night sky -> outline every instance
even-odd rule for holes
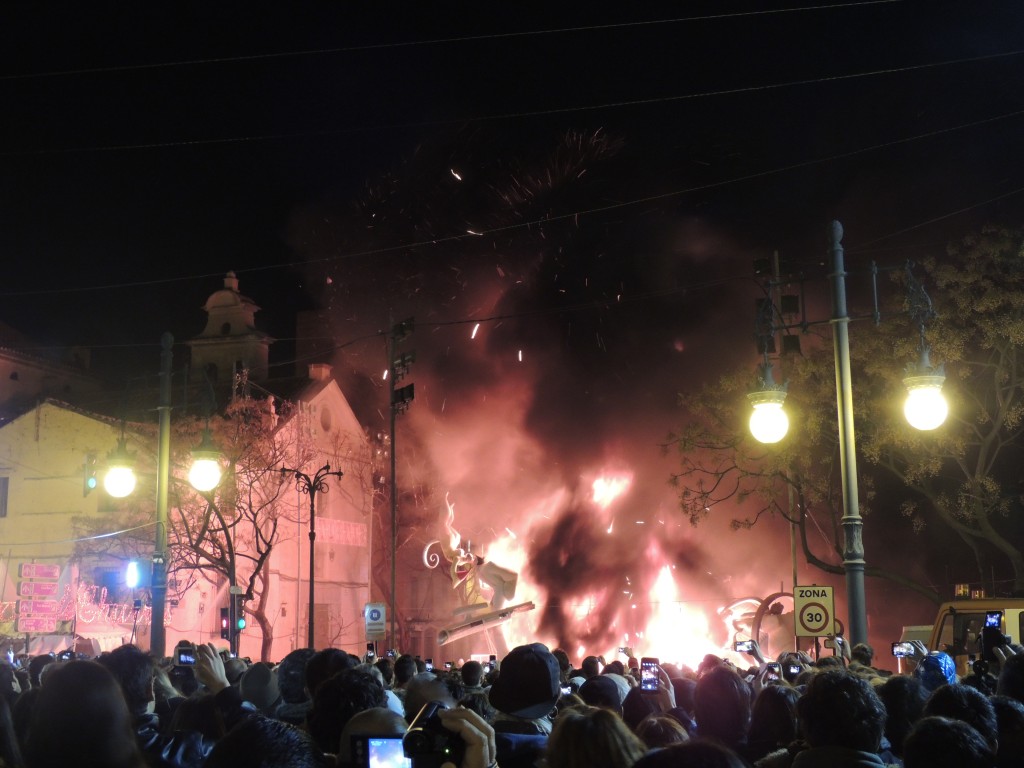
[[[601,463],[631,464],[646,481],[637,508],[666,510],[666,467],[657,446],[676,421],[675,394],[730,367],[754,365],[752,260],[778,249],[786,266],[822,276],[828,221],[843,221],[850,269],[933,254],[988,221],[1018,225],[1024,212],[1024,7],[1008,2],[745,2],[718,1],[553,10],[550,4],[375,4],[372,12],[349,3],[5,4],[0,11],[0,259],[0,319],[44,343],[89,345],[98,366],[122,375],[157,366],[159,334],[168,329],[181,341],[203,329],[202,304],[230,269],[261,307],[261,326],[282,341],[272,353],[285,368],[294,355],[295,310],[320,309],[343,385],[368,428],[379,429],[383,342],[374,334],[407,315],[417,317],[417,401],[409,415],[405,471],[454,489],[481,506],[518,489],[528,495],[561,483],[570,488]],[[530,449],[496,448],[493,422],[514,413],[504,438]],[[483,474],[465,452],[507,468]],[[870,298],[851,287],[851,306]]]

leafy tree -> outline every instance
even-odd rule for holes
[[[1021,456],[1021,433],[1024,410],[1024,256],[1021,232],[988,229],[951,249],[944,259],[928,258],[916,266],[931,289],[937,315],[927,325],[925,337],[934,360],[944,362],[948,378],[943,392],[951,403],[950,419],[935,432],[917,432],[902,417],[905,367],[920,360],[920,329],[907,313],[906,273],[894,273],[882,324],[873,329],[855,329],[851,348],[861,513],[906,516],[919,533],[930,523],[941,523],[974,553],[976,579],[985,579],[990,568],[1009,575],[1015,590],[1024,589],[1024,568],[1017,511],[1021,501],[1017,472]],[[786,405],[792,426],[788,436],[776,446],[760,446],[746,431],[750,407],[744,394],[757,389],[749,373],[730,373],[702,391],[680,396],[687,423],[672,436],[672,444],[680,451],[681,467],[673,477],[680,490],[681,509],[695,525],[721,507],[734,516],[733,527],[751,527],[764,515],[780,515],[799,526],[806,561],[828,572],[841,573],[841,487],[839,477],[834,363],[830,335],[812,325],[802,337],[802,355],[784,355],[780,367],[789,384]],[[937,592],[901,573],[869,563],[866,574],[888,578],[937,600]],[[806,531],[811,513],[831,539],[831,554],[813,553]],[[785,500],[787,485],[794,490],[796,504],[791,512]]]

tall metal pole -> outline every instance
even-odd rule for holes
[[[391,541],[390,607],[389,605],[391,647],[399,648],[396,635],[397,579],[397,476],[396,453],[396,410],[395,401],[396,377],[394,362],[397,351],[397,334],[393,328],[389,338],[389,392],[390,438],[390,501]]]
[[[156,498],[156,526],[154,550],[152,565],[152,597],[151,652],[158,660],[166,655],[166,636],[164,624],[167,584],[167,540],[168,492],[170,469],[170,429],[172,353],[173,337],[170,333],[164,333],[161,338],[161,354],[159,388],[157,477]]]
[[[867,641],[867,624],[864,577],[865,561],[862,532],[863,522],[859,510],[851,369],[848,330],[849,320],[846,302],[844,252],[842,245],[843,229],[839,221],[833,221],[830,230],[830,247],[832,259],[832,272],[829,277],[832,291],[832,317],[837,398],[838,427],[844,511],[842,522],[844,537],[843,565],[845,573],[849,624],[849,638],[851,645]]]
[[[309,543],[309,579],[308,590],[309,596],[308,619],[308,648],[315,649],[315,541],[316,537],[315,526],[315,497],[317,492],[325,493],[329,490],[325,481],[328,476],[343,477],[343,472],[339,470],[331,471],[329,464],[325,464],[311,477],[298,469],[281,467],[279,471],[284,475],[290,474],[294,476],[296,488],[309,496],[310,516]]]

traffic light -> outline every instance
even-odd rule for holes
[[[220,635],[221,639],[230,639],[229,608],[223,606],[220,610]]]
[[[244,610],[244,606],[245,594],[237,594],[232,596],[235,601],[235,609],[234,616],[235,624],[234,631],[236,635],[241,633],[246,628],[246,622]]]
[[[88,496],[90,492],[96,489],[98,485],[97,466],[97,455],[94,453],[87,453],[83,465],[83,496]]]

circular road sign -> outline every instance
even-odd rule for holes
[[[802,628],[808,632],[821,635],[831,624],[832,620],[828,607],[821,603],[817,602],[809,602],[802,606],[798,616],[798,620]]]

